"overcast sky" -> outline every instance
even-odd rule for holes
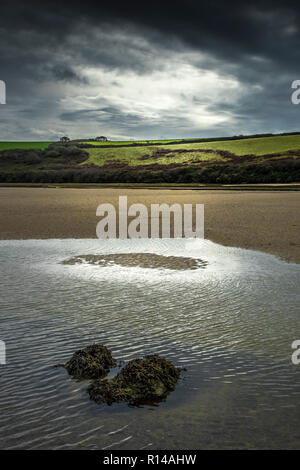
[[[11,1],[1,4],[0,31],[0,79],[7,83],[7,105],[0,105],[0,140],[54,140],[65,134],[74,139],[105,135],[112,139],[138,139],[203,137],[299,130],[300,106],[291,105],[291,82],[300,78],[299,46],[300,42],[300,7],[296,8],[296,2],[263,2],[209,1],[203,6],[200,1],[157,1],[133,3],[129,1],[99,2],[95,5],[87,0],[83,2]]]

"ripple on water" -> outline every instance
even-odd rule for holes
[[[233,447],[299,447],[298,429],[299,369],[290,363],[291,344],[299,330],[299,290],[300,266],[282,262],[272,256],[250,251],[223,247],[207,241],[163,240],[108,241],[90,240],[50,240],[46,241],[0,241],[1,275],[0,293],[1,337],[7,344],[7,365],[0,368],[1,448],[10,448],[152,448]],[[66,361],[74,351],[93,342],[103,343],[111,348],[115,357],[126,361],[151,353],[157,353],[188,369],[172,396],[158,407],[131,409],[122,404],[111,407],[97,405],[90,401],[86,391],[87,383],[74,380],[62,369],[53,368],[54,364]],[[62,264],[63,260],[77,257],[81,253],[99,256],[108,260],[125,259],[127,263],[95,265],[87,263],[71,265]],[[166,259],[174,266],[176,259],[188,259],[191,267],[199,259],[206,263],[204,269],[170,269],[160,263]]]

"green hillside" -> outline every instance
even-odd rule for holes
[[[125,163],[131,166],[157,164],[167,165],[172,163],[189,164],[197,164],[203,162],[221,162],[231,161],[235,156],[239,157],[249,155],[257,157],[268,156],[270,160],[279,156],[272,156],[272,154],[300,150],[300,135],[294,135],[290,136],[276,136],[261,138],[253,138],[227,141],[186,143],[170,145],[153,145],[153,143],[147,146],[121,147],[123,146],[107,148],[108,143],[106,143],[106,147],[98,146],[86,149],[89,154],[89,159],[82,164],[93,164],[99,166],[120,162]],[[253,157],[243,159],[246,162],[254,159]],[[256,161],[263,160],[256,157]],[[224,153],[228,151],[231,155]],[[283,159],[286,156],[280,155]],[[296,154],[294,158],[299,158]]]
[[[111,142],[99,143],[88,141],[72,141],[66,144],[46,142],[4,142],[0,144],[0,183],[37,183],[41,182],[72,183],[139,183],[214,184],[291,183],[300,182],[300,134],[238,138],[213,139],[189,141],[171,140],[160,143],[154,141],[126,142]]]

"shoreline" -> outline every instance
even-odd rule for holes
[[[143,203],[149,208],[152,203],[205,204],[205,238],[221,245],[256,250],[274,255],[288,262],[300,263],[300,193],[296,191],[265,191],[258,188],[254,191],[245,189],[238,191],[223,188],[217,191],[213,189],[167,189],[162,190],[143,188],[135,189],[110,187],[100,188],[60,188],[0,187],[0,240],[66,238],[96,238],[96,226],[99,219],[96,215],[96,209],[100,203],[112,203],[117,209],[119,196],[128,195],[128,206],[134,203]]]
[[[144,183],[67,183],[0,183],[0,189],[5,188],[32,188],[55,189],[138,189],[161,190],[196,190],[201,191],[205,190],[221,191],[219,190],[230,191],[300,191],[300,183],[295,182],[293,183],[269,183],[267,184],[259,183],[223,184],[197,184],[189,183],[185,184],[181,183],[154,183],[150,184]]]

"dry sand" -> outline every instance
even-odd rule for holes
[[[58,238],[96,238],[96,225],[99,220],[96,216],[96,208],[100,203],[109,202],[118,207],[118,195],[128,195],[128,205],[135,203],[143,203],[148,207],[153,203],[196,203],[205,205],[205,237],[219,244],[263,251],[277,255],[287,261],[300,263],[300,192],[255,191],[171,190],[123,189],[94,189],[30,188],[0,188],[0,239],[35,239]]]

